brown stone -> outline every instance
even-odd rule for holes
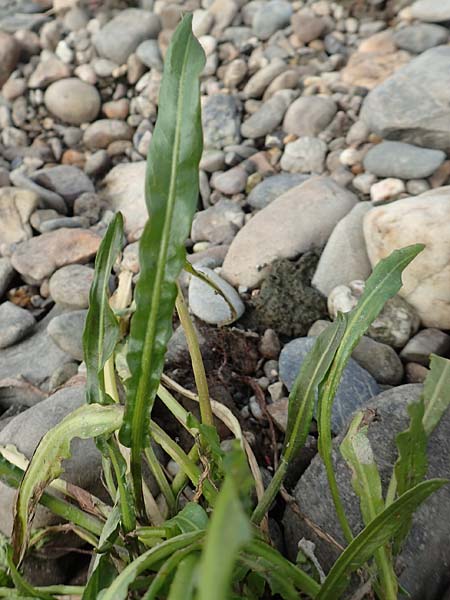
[[[20,45],[14,37],[5,32],[0,31],[0,88],[5,83],[16,66],[20,55]]]
[[[345,84],[372,89],[381,83],[410,60],[410,54],[404,51],[390,52],[392,53],[380,52],[355,52],[350,58],[346,66],[341,72],[341,77]]]

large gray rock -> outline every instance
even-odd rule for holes
[[[287,191],[258,213],[242,228],[233,241],[225,259],[223,267],[223,275],[234,285],[242,285],[253,288],[264,278],[270,264],[278,258],[293,258],[313,248],[320,248],[325,244],[335,226],[353,207],[357,201],[356,196],[341,187],[328,177],[313,177],[302,184]]]
[[[393,177],[403,179],[419,179],[426,178],[433,174],[445,160],[446,156],[444,152],[440,150],[427,149],[400,142],[385,141],[371,148],[364,157],[364,168],[371,173],[384,178]]]
[[[239,143],[240,139],[240,124],[239,105],[235,97],[223,94],[217,94],[206,97],[202,104],[202,122],[205,148],[213,148],[220,149],[226,146]]]
[[[34,451],[43,435],[70,413],[85,403],[85,387],[79,385],[62,389],[33,407],[13,418],[0,433],[0,446],[13,445],[30,460]],[[101,478],[101,455],[92,440],[83,440],[75,439],[72,443],[72,458],[63,462],[65,472],[63,478],[94,493],[101,493],[102,489]],[[0,482],[0,496],[3,500],[0,504],[0,529],[6,536],[11,534],[13,515],[13,508],[16,495],[16,491]],[[35,528],[57,523],[59,519],[48,510],[39,505],[33,524]]]
[[[83,360],[83,349],[82,338],[87,312],[87,310],[78,310],[62,314],[53,318],[48,325],[47,332],[56,344],[58,346],[75,360]]]
[[[372,207],[369,202],[360,202],[337,224],[330,237],[321,256],[317,269],[312,280],[312,285],[327,296],[338,285],[347,284],[354,280],[364,280],[368,278],[371,272],[371,265],[366,250],[363,229],[364,216]]]
[[[93,193],[95,190],[93,183],[85,173],[75,166],[67,165],[58,165],[58,166],[40,170],[35,172],[32,177],[35,182],[50,190],[59,194],[66,202],[69,206],[73,206],[74,201],[82,194],[88,192]]]
[[[426,147],[440,149],[445,151],[450,149],[450,107],[448,101],[448,91],[450,84],[450,46],[441,46],[428,50],[413,60],[371,91],[364,101],[360,116],[373,132],[387,139],[399,140]]]
[[[427,22],[444,22],[450,20],[450,0],[442,0],[438,2],[435,0],[416,0],[411,7],[410,13],[412,17]]]
[[[103,57],[111,60],[119,64],[125,63],[132,52],[134,52],[141,42],[147,39],[156,39],[162,27],[158,16],[148,11],[131,8],[122,11],[94,35],[93,41],[98,53]]]
[[[5,348],[14,344],[21,340],[33,327],[35,323],[35,319],[30,312],[10,302],[5,302],[0,304],[0,348]]]
[[[379,393],[379,388],[373,377],[354,360],[350,359],[343,374],[333,405],[331,421],[333,431],[340,432],[346,423],[350,415]],[[315,342],[314,338],[304,337],[290,341],[281,351],[279,359],[279,371],[280,379],[290,391],[301,367],[306,357],[313,347]]]
[[[9,258],[5,257],[0,257],[0,300],[6,291],[7,291],[9,284],[13,278],[14,274],[14,270],[12,266]]]
[[[413,600],[440,600],[442,592],[450,582],[450,548],[448,541],[450,534],[450,521],[448,517],[450,509],[450,486],[446,485],[428,499],[416,513],[411,533],[406,542],[400,558],[400,582],[411,594]],[[407,428],[409,421],[406,408],[409,403],[417,401],[422,390],[422,385],[405,385],[387,391],[370,401],[367,406],[375,410],[377,417],[369,426],[369,437],[381,474],[384,494],[391,475],[393,465],[397,457],[395,442],[396,435]],[[294,494],[302,513],[341,543],[345,543],[336,518],[322,461],[317,456],[297,484]],[[304,536],[316,544],[316,556],[327,572],[338,556],[334,546],[317,537],[313,531],[288,508],[284,516],[285,538],[291,558],[295,558],[298,541]],[[450,414],[448,410],[430,438],[428,449],[429,467],[427,477],[447,477],[450,461]],[[351,473],[338,451],[334,452],[334,463],[338,486],[351,527],[356,534],[362,527],[358,501],[350,483]]]
[[[426,23],[417,23],[400,29],[394,33],[395,44],[400,48],[416,54],[419,54],[433,47],[446,43],[449,36],[449,31],[444,27]]]

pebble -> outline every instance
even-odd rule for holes
[[[274,330],[269,328],[265,330],[263,335],[260,340],[258,348],[260,353],[265,359],[271,360],[277,360],[281,349],[280,341],[277,334]]]
[[[150,39],[144,41],[138,46],[136,50],[136,54],[140,61],[146,66],[150,69],[155,69],[161,73],[163,69],[163,63],[159,47],[157,40]]]
[[[89,291],[93,280],[94,272],[92,268],[82,265],[68,265],[57,270],[51,277],[49,283],[49,291],[52,298],[55,302],[72,309],[81,309],[88,308],[89,304]]]
[[[0,300],[7,290],[10,283],[13,278],[14,274],[14,270],[12,267],[10,259],[7,257],[0,257]]]
[[[46,188],[60,195],[65,201],[69,207],[73,207],[74,202],[78,197],[84,193],[94,193],[94,187],[91,181],[84,172],[74,166],[61,165],[36,171],[32,177],[33,181]]]
[[[404,181],[400,179],[390,177],[373,184],[370,189],[370,196],[373,204],[382,203],[395,199],[406,190]]]
[[[264,136],[274,131],[280,125],[292,99],[292,93],[287,90],[283,90],[273,95],[270,99],[263,103],[261,107],[244,122],[241,127],[241,133],[244,138],[256,138]]]
[[[223,244],[230,243],[234,238],[237,232],[244,225],[244,213],[238,204],[228,199],[221,199],[217,204],[197,213],[194,218],[191,230],[191,238],[194,242],[207,241],[216,244]]]
[[[450,272],[449,224],[450,212],[450,186],[436,190],[431,190],[417,197],[402,199],[390,204],[376,207],[366,215],[364,223],[364,232],[369,258],[373,266],[383,257],[388,256],[394,249],[404,247],[414,243],[425,243],[425,248],[403,272],[403,286],[400,293],[417,311],[424,326],[450,330]]]
[[[331,98],[319,96],[302,96],[293,102],[289,107],[286,113],[283,124],[283,130],[298,137],[305,136],[315,137],[329,125],[337,112],[337,105]]]
[[[94,150],[105,149],[113,142],[118,141],[131,140],[133,135],[133,129],[124,121],[116,119],[100,119],[89,125],[86,129],[83,136],[83,141],[87,148]]]
[[[253,17],[252,26],[253,32],[259,39],[264,41],[269,39],[275,32],[288,26],[290,22],[291,16],[293,11],[290,3],[284,0],[271,0],[266,4],[265,4],[258,9]]]
[[[325,165],[325,160],[328,149],[326,143],[320,139],[314,137],[304,136],[299,139],[286,145],[283,155],[280,162],[281,168],[286,171],[293,173],[311,173],[320,174],[324,171]]]
[[[213,174],[210,185],[220,192],[226,195],[233,195],[244,191],[247,183],[248,175],[244,168],[241,166],[237,166],[222,173]]]
[[[427,368],[422,365],[417,363],[410,362],[405,365],[405,378],[407,383],[424,383],[430,372]]]
[[[41,282],[44,278],[48,277],[60,267],[70,264],[86,262],[96,255],[100,242],[100,237],[92,231],[83,229],[70,229],[62,228],[33,238],[18,244],[11,258],[12,265],[16,271],[26,278],[35,282]]]
[[[52,83],[48,88],[45,93],[44,99],[47,109],[58,118],[67,123],[74,125],[79,125],[83,123],[93,121],[99,113],[101,100],[98,92],[95,87],[76,78],[67,78]]]
[[[13,345],[23,339],[31,330],[35,323],[35,319],[30,312],[10,302],[4,302],[0,304],[0,349]]]
[[[411,17],[426,22],[444,22],[450,20],[450,4],[449,0],[443,0],[437,4],[434,0],[416,0],[410,8],[409,12]]]
[[[30,217],[37,207],[39,203],[39,197],[34,192],[19,188],[10,187],[0,188],[0,256],[2,253],[2,247],[4,251],[13,244],[21,242],[32,237],[32,231],[29,222]]]
[[[306,8],[299,11],[293,15],[291,20],[293,31],[298,41],[303,44],[307,44],[315,40],[320,38],[326,29],[326,21],[320,17],[314,14],[314,12],[310,9]]]
[[[126,63],[130,55],[136,50],[140,43],[148,39],[156,39],[161,29],[161,24],[158,16],[148,11],[132,8],[123,10],[115,17],[100,29],[93,37],[93,42],[99,55],[103,57],[111,60],[120,65]]]
[[[272,62],[255,73],[248,81],[244,88],[243,93],[244,97],[248,99],[253,98],[259,98],[262,96],[269,85],[275,78],[287,69],[285,62],[281,59],[275,58]]]
[[[357,198],[350,192],[342,188],[328,177],[314,177],[282,194],[254,216],[240,231],[231,244],[223,265],[223,276],[235,286],[244,285],[249,288],[253,288],[263,279],[269,265],[278,258],[293,258],[315,247],[320,247],[324,245],[338,221],[345,216],[357,202]],[[320,203],[316,202],[319,195]]]
[[[83,361],[83,349],[82,338],[87,311],[85,310],[75,310],[77,311],[67,312],[55,317],[49,322],[47,329],[48,334],[59,348],[69,355],[73,359]]]
[[[245,308],[243,303],[235,289],[212,270],[206,267],[196,266],[196,270],[206,277],[210,281],[220,290],[220,293],[210,285],[196,276],[192,276],[189,285],[189,307],[192,313],[201,320],[211,324],[220,326],[229,324],[237,320],[243,315]]]
[[[221,149],[226,146],[239,143],[240,139],[240,127],[239,104],[235,97],[222,94],[216,94],[206,98],[202,105],[202,120],[205,148],[212,149]]]
[[[408,51],[415,54],[419,54],[433,47],[444,44],[448,41],[449,35],[448,29],[442,26],[425,23],[417,23],[400,29],[394,33],[394,39],[397,47]]]
[[[349,417],[354,411],[360,408],[369,400],[379,393],[379,388],[376,382],[370,374],[358,365],[356,361],[350,358],[345,369],[334,400],[331,417],[332,431],[337,432],[341,431]],[[280,379],[290,392],[298,373],[306,357],[314,345],[314,338],[304,337],[295,339],[284,346],[280,354],[279,363]]]
[[[372,147],[365,155],[363,162],[365,170],[379,177],[390,177],[402,179],[420,179],[429,177],[439,168],[446,158],[445,152],[438,150],[434,150],[423,148],[400,142],[385,141]]]
[[[430,357],[431,354],[447,357],[450,352],[450,336],[440,330],[433,328],[428,328],[422,330],[410,339],[399,355],[406,362],[411,362],[420,364],[426,367],[429,367]]]
[[[19,59],[21,50],[20,45],[14,37],[4,31],[0,31],[0,86],[1,88],[15,68]]]
[[[280,173],[266,178],[253,188],[247,198],[247,203],[254,209],[261,209],[269,205],[272,201],[285,192],[307,180],[308,176],[301,174]]]
[[[67,64],[66,64],[55,55],[51,53],[45,53],[28,80],[28,88],[33,89],[44,88],[48,87],[51,83],[70,77],[71,71]]]

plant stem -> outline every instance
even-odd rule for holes
[[[176,302],[176,307],[178,315],[186,337],[193,368],[194,376],[198,392],[201,418],[203,424],[213,426],[214,424],[205,369],[201,354],[197,336],[179,285],[178,286],[178,292]]]
[[[152,447],[150,446],[145,449],[145,457],[161,491],[165,498],[171,515],[175,514],[176,499],[172,489],[160,464]]]
[[[279,491],[287,471],[288,466],[288,462],[282,457],[279,465],[269,485],[265,491],[263,496],[256,506],[251,519],[254,524],[259,524],[265,516]]]
[[[180,471],[176,475],[172,483],[172,489],[175,495],[178,495],[182,489],[186,486],[188,480],[188,476],[184,470],[180,469]],[[195,443],[191,448],[187,456],[195,464],[199,457],[198,447]]]

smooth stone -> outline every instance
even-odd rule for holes
[[[290,24],[290,20],[293,10],[291,4],[284,0],[271,0],[256,11],[252,23],[252,28],[255,34],[259,39],[264,41],[268,39],[277,31],[286,27]]]
[[[28,409],[12,419],[0,433],[0,446],[11,444],[30,460],[43,435],[59,423],[62,419],[85,403],[85,388],[79,385],[65,388],[60,390],[34,407]],[[75,439],[71,445],[72,457],[64,462],[64,473],[62,478],[94,493],[99,493],[103,495],[101,479],[101,456],[92,439],[88,440]],[[0,504],[0,530],[6,535],[10,535],[12,530],[13,508],[17,492],[0,482],[0,493],[2,500]],[[33,523],[33,527],[42,527],[57,523],[61,520],[48,510],[39,505]]]
[[[345,369],[334,400],[331,418],[332,431],[340,432],[345,425],[350,415],[379,393],[379,388],[373,377],[354,360],[350,358]],[[296,338],[284,346],[279,356],[279,369],[280,379],[290,392],[305,358],[314,346],[315,340],[310,337]]]
[[[446,157],[445,153],[440,150],[434,150],[423,148],[400,142],[385,141],[372,147],[365,156],[363,162],[365,170],[379,177],[392,177],[406,180],[426,178],[433,174],[441,165],[445,161]]]
[[[410,8],[410,13],[412,17],[426,22],[443,22],[450,21],[450,0],[440,0],[438,3],[434,0],[417,0]]]
[[[137,47],[136,54],[140,61],[146,66],[150,69],[155,69],[161,73],[163,69],[163,63],[159,47],[157,40],[150,39],[144,41]]]
[[[139,161],[137,162],[120,164],[111,169],[103,181],[101,193],[102,198],[113,211],[121,211],[124,217],[124,228],[129,241],[133,241],[138,240],[148,218],[148,214],[145,199],[145,185],[146,161]]]
[[[430,355],[433,354],[440,356],[448,356],[450,349],[450,336],[440,330],[432,328],[422,330],[410,339],[400,354],[401,358],[406,362],[411,362],[418,363],[428,368],[430,361]]]
[[[52,83],[45,92],[44,101],[47,108],[52,114],[63,121],[72,125],[79,125],[83,123],[93,121],[97,116],[99,112],[101,103],[100,95],[95,87],[76,78],[67,78]]]
[[[167,351],[165,357],[165,363],[171,366],[176,365],[183,365],[187,363],[190,364],[191,359],[190,356],[189,349],[186,337],[183,327],[180,325],[174,331],[167,345]],[[207,346],[207,341],[199,330],[197,325],[194,322],[194,328],[197,335],[197,339],[203,356],[204,354],[203,350],[206,350]]]
[[[264,277],[270,264],[278,258],[293,258],[313,248],[323,247],[335,226],[352,208],[357,202],[357,198],[350,192],[342,188],[331,179],[326,177],[314,177],[284,193],[257,214],[242,228],[233,241],[225,259],[223,267],[223,276],[235,286],[242,285],[251,288],[256,287]]]
[[[66,64],[56,56],[50,53],[42,57],[28,80],[28,87],[32,89],[44,89],[54,82],[71,77],[71,71],[67,64]]]
[[[305,8],[294,14],[291,19],[293,31],[299,42],[307,44],[314,40],[319,39],[325,31],[327,26],[326,20],[321,17],[316,15],[310,8]]]
[[[66,214],[68,210],[66,203],[60,195],[45,188],[32,181],[22,170],[18,169],[11,172],[10,177],[11,182],[17,187],[21,187],[35,193],[40,199],[40,207],[53,209],[62,214]]]
[[[14,270],[11,264],[10,258],[6,257],[0,257],[0,300],[7,290],[14,276]]]
[[[273,95],[271,98],[262,104],[261,108],[251,115],[241,126],[241,133],[244,138],[256,138],[264,136],[274,131],[279,126],[283,119],[284,115],[290,104],[295,93],[288,90],[283,90]]]
[[[100,236],[90,230],[62,228],[33,238],[18,244],[11,258],[13,268],[24,276],[38,282],[51,275],[60,267],[70,264],[87,262],[96,254],[101,240]]]
[[[402,50],[388,52],[383,51],[367,52],[359,51],[352,53],[347,64],[340,72],[342,80],[346,85],[351,86],[363,87],[372,90],[399,71],[401,67],[409,62],[411,57],[409,53]]]
[[[32,180],[46,188],[57,193],[64,199],[68,206],[72,207],[75,200],[83,193],[93,193],[95,190],[93,183],[85,173],[75,166],[63,165],[40,170],[33,173]]]
[[[158,16],[148,11],[132,8],[120,11],[118,15],[101,28],[93,37],[93,42],[96,49],[100,56],[111,60],[120,65],[126,63],[128,58],[136,49],[140,43],[148,39],[156,39],[161,29],[161,24]]]
[[[89,293],[95,271],[91,268],[83,265],[68,265],[57,270],[50,279],[49,284],[49,289],[50,295],[55,302],[73,309],[81,309],[88,308],[89,304]]]
[[[433,47],[447,43],[449,36],[449,31],[444,27],[426,23],[417,23],[400,29],[394,33],[394,38],[396,45],[400,48],[415,54],[419,54]]]
[[[202,274],[220,290],[220,293],[210,285],[196,276],[192,276],[189,285],[189,291],[188,293],[190,309],[195,316],[207,323],[220,326],[229,324],[237,320],[243,315],[245,308],[243,303],[235,289],[214,271],[206,267],[195,266],[195,269]]]
[[[244,213],[238,204],[228,199],[221,199],[218,203],[196,214],[193,221],[191,231],[191,238],[194,242],[207,241],[216,244],[230,243],[244,223]]]
[[[386,203],[386,202],[398,198],[406,189],[404,181],[398,178],[389,177],[373,184],[370,189],[370,194],[371,200],[374,205]]]
[[[244,191],[247,183],[248,175],[246,171],[243,167],[238,165],[229,170],[222,173],[213,174],[211,180],[211,184],[213,188],[226,195],[233,195]]]
[[[19,243],[32,237],[32,231],[29,222],[31,215],[36,209],[39,203],[39,198],[34,192],[24,189],[12,187],[0,188],[0,255],[2,247],[6,248],[12,244]]]
[[[200,169],[209,173],[213,173],[217,171],[223,170],[225,166],[225,153],[221,150],[216,150],[212,149],[210,150],[205,150],[202,155],[200,163]]]
[[[266,207],[274,200],[282,194],[290,189],[299,185],[308,179],[307,175],[292,173],[281,173],[279,174],[268,177],[253,188],[247,198],[247,203],[253,208],[259,210]]]
[[[287,110],[283,124],[283,130],[288,133],[299,137],[306,136],[315,137],[329,125],[337,112],[337,105],[331,98],[319,96],[303,96],[294,101]]]
[[[28,334],[35,324],[35,319],[30,312],[10,302],[5,302],[0,304],[0,348],[5,348],[14,344],[20,341]]]
[[[371,273],[371,265],[366,250],[363,229],[363,218],[372,207],[369,202],[360,202],[337,224],[330,236],[320,258],[316,271],[311,284],[326,296],[338,285],[347,284],[354,280],[367,279]]]
[[[133,136],[133,129],[124,121],[116,119],[100,119],[88,126],[85,131],[83,137],[83,141],[87,148],[91,150],[97,150],[106,148],[112,143],[116,141],[131,140]]]
[[[206,97],[202,103],[202,119],[204,142],[205,148],[210,149],[221,149],[229,145],[240,143],[240,126],[241,122],[239,112],[239,104],[235,97],[222,94],[216,94],[211,96]]]
[[[260,98],[268,87],[277,76],[287,70],[287,66],[285,62],[278,58],[274,58],[268,65],[263,67],[250,77],[244,88],[243,93],[244,98],[248,99],[253,98]]]
[[[398,385],[403,381],[404,369],[402,363],[396,351],[390,346],[378,342],[367,336],[363,336],[358,344],[352,353],[352,358],[369,373],[374,377],[378,384],[383,385]],[[317,336],[330,326],[330,321],[319,320],[315,322],[308,332],[308,336]]]
[[[399,562],[400,571],[399,582],[411,595],[412,600],[437,600],[449,579],[447,566],[450,562],[450,550],[448,542],[450,534],[450,522],[447,518],[450,507],[450,486],[444,486],[425,502],[415,514],[411,531],[403,547]],[[376,412],[377,418],[369,423],[368,436],[381,476],[383,491],[387,488],[398,453],[395,443],[396,435],[408,428],[407,405],[413,402],[417,402],[422,391],[422,385],[404,385],[384,392],[367,403],[367,407]],[[317,455],[297,484],[293,493],[303,514],[322,530],[328,533],[341,544],[345,544],[332,501],[322,460]],[[304,537],[315,543],[315,556],[327,573],[339,555],[335,547],[317,536],[313,530],[288,507],[283,519],[285,535],[289,557],[294,560],[298,552],[297,542]],[[353,532],[358,533],[362,528],[359,500],[352,488],[350,470],[339,452],[338,447],[342,439],[335,440],[333,456],[334,470],[340,495],[344,503],[344,509]],[[450,415],[448,410],[430,437],[428,445],[428,467],[427,478],[445,477],[450,459],[450,448],[448,441],[450,434]]]
[[[82,338],[87,312],[87,310],[77,310],[61,314],[53,318],[48,324],[47,331],[49,335],[58,347],[74,359],[81,361],[83,360],[83,347]]]
[[[280,162],[281,168],[286,171],[293,173],[313,173],[320,174],[324,171],[325,165],[325,158],[328,150],[327,145],[323,140],[314,137],[304,136],[299,139],[286,145],[285,149]]]
[[[63,217],[51,218],[44,221],[42,223],[39,230],[42,233],[48,232],[63,228],[83,228],[89,225],[87,220],[82,217],[73,216],[75,217]]]
[[[450,85],[450,46],[440,46],[428,50],[397,71],[394,75],[372,90],[365,99],[361,111],[361,117],[373,132],[385,139],[394,139],[429,148],[441,149],[445,151],[450,149],[450,107],[448,103],[448,89]]]
[[[47,333],[47,326],[49,321],[61,311],[54,307],[43,320],[37,323],[30,335],[22,341],[6,349],[0,350],[0,380],[16,380],[30,383],[43,391],[47,390],[50,377],[57,368],[72,360],[70,356],[61,350],[53,341]],[[18,404],[32,405],[42,400],[42,395],[36,394],[25,395],[23,388],[19,385],[12,385],[5,388],[0,387],[0,407],[5,408]]]
[[[390,204],[376,207],[366,215],[364,222],[364,232],[368,256],[373,266],[396,249],[419,243],[425,244],[425,248],[402,273],[403,286],[399,293],[418,313],[424,326],[450,330],[450,186],[426,192],[420,196],[402,199]]]
[[[14,70],[19,60],[21,49],[19,42],[15,38],[4,31],[0,31],[0,89],[8,79],[10,75]]]

